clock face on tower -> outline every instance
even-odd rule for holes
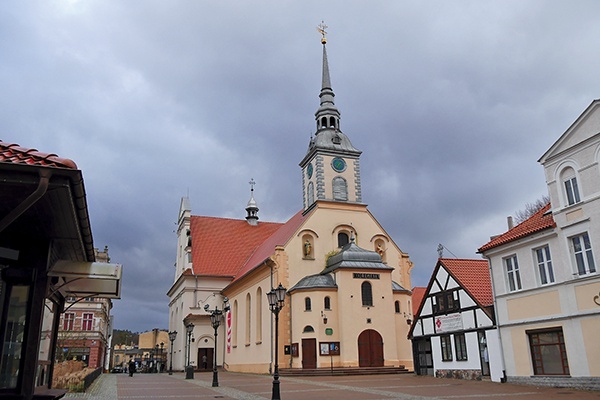
[[[341,158],[337,157],[333,159],[331,163],[332,168],[337,172],[343,172],[346,168],[346,162]]]
[[[312,163],[307,166],[307,170],[306,170],[308,178],[310,179],[312,176],[313,172],[313,168]]]

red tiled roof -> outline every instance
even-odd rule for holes
[[[461,259],[451,259],[441,258],[438,262],[442,264],[467,292],[482,306],[489,306],[493,305],[493,295],[490,274],[487,260]]]
[[[29,149],[21,147],[17,144],[6,143],[0,140],[0,162],[18,164],[23,164],[39,166],[60,168],[77,169],[75,162],[69,159],[59,157],[55,154],[52,154],[39,152],[35,149]]]
[[[513,228],[491,240],[480,248],[478,250],[479,253],[524,237],[543,230],[556,227],[556,225],[551,212],[546,212],[550,210],[551,205],[547,204],[529,218]]]
[[[302,215],[302,209],[292,217],[260,245],[239,271],[234,280],[234,281],[242,277],[265,260],[265,259],[273,254],[277,245],[283,245],[288,241],[305,219],[306,215]]]
[[[425,287],[414,287],[412,290],[412,315],[414,316],[418,314],[418,311],[425,295],[427,288]]]
[[[278,229],[283,225],[279,223],[260,222],[256,227],[251,225],[245,220],[240,220],[201,216],[191,216],[192,257],[193,269],[194,274],[201,275],[228,276],[232,277],[236,276],[239,270],[262,243]]]

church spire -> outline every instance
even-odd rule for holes
[[[340,114],[334,103],[334,99],[335,95],[332,89],[327,54],[326,43],[327,41],[326,36],[327,32],[324,30],[328,27],[322,21],[317,29],[322,34],[321,42],[323,46],[322,84],[320,95],[320,106],[315,115],[317,123],[317,135],[321,130],[329,128],[335,130],[339,130],[339,124]]]
[[[246,208],[247,214],[246,219],[249,224],[254,226],[258,225],[258,218],[259,220],[258,213],[259,209],[255,200],[253,196],[255,182],[252,178],[249,183],[251,186],[251,195]]]
[[[316,133],[311,136],[307,153],[299,164],[303,171],[303,200],[305,212],[309,210],[316,202],[320,200],[349,203],[362,203],[359,157],[362,152],[354,147],[349,139],[340,129],[340,113],[334,103],[334,94],[331,83],[326,45],[326,26],[323,22],[316,28],[322,36],[321,41],[323,48],[322,71],[322,82],[319,96],[320,104],[315,114],[316,124]]]

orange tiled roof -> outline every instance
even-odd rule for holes
[[[303,215],[302,210],[297,213],[285,223],[276,231],[262,243],[240,269],[236,275],[234,281],[242,277],[261,263],[274,253],[276,246],[285,244],[297,230],[298,228],[309,214]]]
[[[489,268],[487,260],[461,259],[456,259],[442,258],[438,260],[461,285],[481,306],[489,306],[493,305],[493,295]]]
[[[257,226],[252,226],[245,220],[239,220],[223,218],[200,216],[191,216],[192,256],[193,270],[194,274],[201,275],[228,276],[232,277],[236,276],[239,270],[264,241],[283,225],[279,223],[260,222]]]
[[[59,157],[55,154],[44,153],[40,152],[35,149],[29,149],[21,147],[17,144],[6,143],[0,140],[0,162],[18,164],[22,164],[39,166],[60,168],[77,169],[75,162],[69,159]]]
[[[496,237],[478,249],[479,253],[524,237],[543,230],[556,227],[556,224],[550,211],[551,205],[547,204],[526,220],[501,235]]]
[[[412,290],[412,315],[414,316],[418,314],[418,311],[425,295],[427,288],[425,287],[414,287]]]

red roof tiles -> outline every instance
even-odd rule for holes
[[[480,248],[478,250],[479,254],[493,248],[513,241],[543,230],[556,227],[556,224],[550,211],[551,205],[547,204],[529,218],[513,228],[491,240]]]
[[[52,154],[39,152],[35,149],[29,149],[21,147],[17,144],[11,144],[0,140],[0,162],[19,164],[23,164],[39,166],[60,168],[77,169],[75,162],[69,159],[58,157],[56,154]]]
[[[461,259],[449,259],[441,258],[438,262],[444,266],[449,272],[459,283],[480,305],[485,307],[493,305],[493,294],[489,268],[487,260]]]
[[[250,225],[246,220],[238,220],[222,218],[199,216],[191,216],[192,256],[193,270],[194,274],[201,275],[224,276],[234,277],[258,247],[283,224],[275,223],[262,222],[255,226]]]
[[[261,222],[254,227],[244,220],[199,216],[191,216],[192,257],[193,273],[197,275],[222,276],[238,279],[259,265],[275,252],[275,247],[286,243],[304,219],[301,211],[285,223],[279,223]]]
[[[412,290],[412,315],[414,316],[418,314],[418,311],[425,295],[427,288],[425,287],[414,287]]]

